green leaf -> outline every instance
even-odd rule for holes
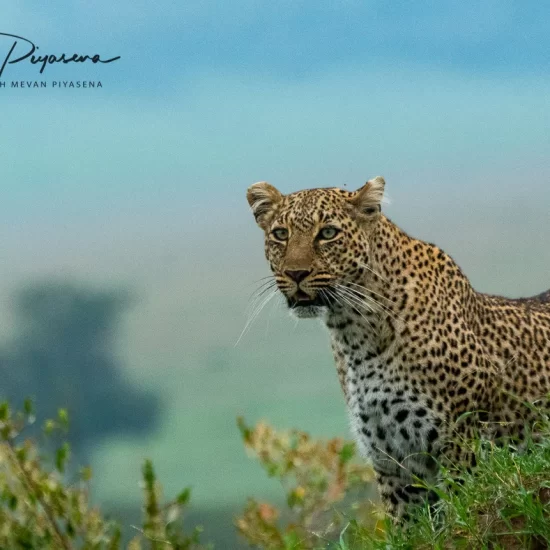
[[[188,503],[190,498],[191,492],[190,488],[187,488],[180,492],[176,499],[176,501],[180,506],[184,506]]]
[[[339,538],[339,543],[341,547],[341,549],[339,550],[348,550],[348,547],[344,539],[344,537],[345,533],[350,526],[350,522],[348,522],[345,527],[344,527],[340,533]]]
[[[68,429],[69,423],[69,417],[67,409],[61,407],[58,411],[58,419],[60,424],[63,429]]]
[[[155,481],[155,475],[152,463],[152,460],[146,459],[144,463],[142,473],[143,471],[143,478],[148,489],[149,488],[153,488]]]
[[[10,411],[9,406],[7,402],[3,402],[1,403],[0,404],[0,421],[4,421],[8,420],[10,415]]]
[[[68,443],[64,443],[56,452],[56,459],[55,461],[57,470],[61,473],[64,473],[66,463],[70,453],[70,447]]]
[[[243,417],[239,416],[237,419],[237,425],[244,441],[247,442],[251,439],[252,432],[248,426],[246,425]]]
[[[46,435],[51,435],[56,428],[56,424],[54,420],[49,419],[44,422],[43,430]]]
[[[20,462],[22,462],[26,461],[27,457],[27,449],[23,446],[16,448],[15,452],[17,457]]]
[[[76,532],[74,526],[71,521],[69,521],[67,522],[66,531],[69,537],[73,538],[75,536]]]
[[[298,550],[303,548],[301,539],[295,531],[291,531],[283,535],[283,539],[285,544],[284,550]]]
[[[86,467],[82,467],[80,471],[81,479],[86,482],[88,482],[92,477],[92,471],[91,467],[87,466]]]
[[[32,399],[28,398],[24,401],[23,407],[24,411],[27,416],[33,416],[34,414],[34,405]]]
[[[355,447],[354,443],[350,442],[344,444],[339,454],[341,460],[344,464],[348,462],[354,457],[355,453]]]

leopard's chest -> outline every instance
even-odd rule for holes
[[[354,350],[350,348],[345,355],[345,382],[348,411],[352,432],[361,453],[373,463],[375,469],[388,473],[395,472],[405,465],[419,475],[427,475],[433,467],[433,460],[428,459],[426,454],[437,454],[441,433],[438,419],[432,410],[430,401],[409,384],[405,373],[406,365],[401,365],[394,360],[388,365],[386,356],[377,356],[365,350]]]

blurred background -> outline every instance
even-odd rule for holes
[[[478,290],[512,296],[532,295],[550,287],[548,228],[550,196],[550,48],[548,11],[539,2],[395,2],[342,0],[326,2],[192,1],[50,2],[3,0],[0,32],[20,35],[40,46],[39,54],[81,53],[123,57],[113,64],[48,66],[41,76],[37,67],[24,62],[6,67],[0,85],[0,395],[18,401],[31,394],[42,417],[65,405],[72,415],[70,438],[79,462],[93,465],[95,499],[130,523],[139,512],[139,475],[143,457],[152,458],[169,497],[188,484],[193,488],[192,519],[205,524],[205,540],[217,541],[220,548],[237,548],[231,521],[249,494],[277,500],[283,494],[244,453],[234,418],[242,414],[250,422],[264,418],[278,427],[297,427],[321,436],[349,436],[344,406],[325,334],[317,322],[291,320],[281,303],[271,302],[239,340],[249,315],[250,296],[267,272],[261,235],[244,199],[248,185],[266,179],[286,193],[308,187],[341,186],[352,190],[378,174],[387,178],[388,216],[410,234],[438,244],[453,256]],[[52,89],[51,81],[101,80],[102,89]],[[47,81],[46,89],[11,89],[13,81]],[[4,59],[13,41],[0,36],[0,61]]]

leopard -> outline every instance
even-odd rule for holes
[[[409,236],[382,212],[386,180],[378,175],[355,191],[333,187],[302,190],[285,195],[267,182],[257,182],[247,189],[247,199],[258,226],[264,231],[265,255],[271,269],[273,292],[282,295],[292,315],[300,319],[317,318],[328,330],[338,378],[344,395],[352,434],[361,455],[372,464],[383,507],[395,521],[408,517],[412,506],[429,501],[434,494],[429,488],[439,480],[442,468],[475,469],[476,455],[468,441],[481,436],[490,441],[522,441],[542,406],[548,408],[550,385],[550,290],[528,298],[507,298],[476,291],[454,260],[438,246]]]

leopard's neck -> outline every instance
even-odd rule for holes
[[[360,261],[364,266],[361,279],[349,285],[350,291],[363,294],[364,306],[349,297],[343,299],[327,313],[326,323],[338,347],[357,347],[379,355],[398,344],[401,339],[410,339],[416,329],[427,317],[438,318],[444,323],[453,303],[459,302],[466,316],[474,314],[476,294],[468,280],[450,256],[434,245],[412,238],[386,218],[382,216],[371,236],[368,251]]]

